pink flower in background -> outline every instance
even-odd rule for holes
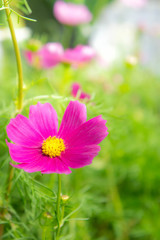
[[[55,66],[61,62],[64,51],[62,45],[59,43],[58,43],[51,42],[44,45],[37,51],[32,51],[26,50],[24,54],[26,59],[29,64],[35,66],[33,67],[48,69],[46,68],[51,68]]]
[[[148,1],[149,0],[120,0],[121,2],[122,3],[126,5],[127,6],[135,8],[140,8],[144,6],[145,6]]]
[[[67,63],[76,66],[86,63],[92,60],[96,55],[94,50],[92,47],[83,45],[79,45],[72,49],[66,49],[65,51],[60,43],[55,43],[50,42],[42,46],[38,51],[33,51],[27,50],[23,53],[28,63],[33,66],[39,68],[45,68],[43,69],[51,68],[55,66],[61,62]]]
[[[37,68],[41,68],[42,67],[41,64],[39,57],[37,53],[37,52],[29,50],[25,50],[24,52],[24,56],[29,65],[33,66]]]
[[[58,1],[56,1],[54,5],[53,12],[55,17],[60,23],[73,26],[73,25],[77,25],[85,23],[90,22],[92,18],[92,14],[91,13],[85,5],[76,4],[70,3],[66,3],[60,0]]]
[[[49,68],[53,67],[59,63],[62,59],[62,58],[64,51],[62,45],[59,43],[57,43],[51,42],[46,44],[37,52],[39,53],[37,53],[40,59],[41,65],[44,68]]]
[[[11,119],[7,127],[7,132],[8,136],[13,143],[7,143],[12,160],[20,164],[16,165],[11,163],[12,166],[23,170],[27,172],[32,172],[41,171],[41,173],[57,173],[61,174],[63,173],[67,174],[71,173],[70,168],[80,168],[92,163],[93,158],[97,155],[100,150],[100,146],[97,145],[108,135],[105,119],[104,121],[100,115],[87,121],[86,106],[78,101],[71,101],[65,111],[59,130],[58,129],[58,120],[56,112],[50,103],[40,104],[30,106],[29,118],[19,114],[13,119]]]
[[[90,100],[91,96],[88,94],[82,91],[82,89],[79,83],[73,83],[72,88],[72,95],[73,97],[77,97],[78,95],[79,99],[85,99]]]
[[[24,55],[26,59],[29,64],[32,64],[33,58],[33,52],[28,50],[27,49],[24,53]]]
[[[83,45],[79,45],[74,48],[72,49],[66,49],[64,53],[62,61],[66,63],[72,64],[75,65],[86,63],[90,61],[94,58],[95,58],[96,55],[94,49],[92,47]]]

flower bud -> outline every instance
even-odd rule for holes
[[[49,219],[53,218],[52,217],[52,216],[49,212],[45,212],[43,215],[45,217]]]
[[[63,203],[66,203],[68,201],[69,197],[68,195],[62,195],[61,198]]]

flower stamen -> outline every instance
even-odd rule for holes
[[[44,154],[50,157],[51,158],[56,157],[61,155],[61,152],[65,151],[66,148],[64,143],[63,139],[55,137],[56,136],[52,137],[51,136],[49,137],[45,140],[43,141],[42,146],[42,150],[43,154]]]

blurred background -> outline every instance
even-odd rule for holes
[[[15,26],[23,63],[24,83],[24,108],[22,113],[28,117],[29,105],[39,102],[51,102],[58,114],[60,122],[68,102],[72,99],[78,99],[86,104],[88,113],[88,119],[100,114],[107,120],[107,126],[109,130],[109,135],[101,144],[101,153],[93,160],[93,164],[81,169],[75,169],[69,176],[62,175],[62,193],[70,196],[66,206],[65,215],[72,212],[70,217],[65,224],[62,231],[62,239],[75,240],[160,240],[160,150],[159,146],[160,136],[160,0],[76,0],[64,1],[68,3],[85,5],[90,13],[90,19],[82,23],[64,23],[57,15],[54,7],[56,1],[44,0],[25,1],[21,0],[10,1],[10,7],[23,16],[38,20],[34,22],[19,18],[13,11],[11,15]],[[15,169],[9,211],[5,223],[5,233],[2,239],[53,239],[54,211],[54,200],[57,180],[55,174],[43,176],[39,173],[28,174],[21,170]],[[0,207],[3,206],[8,167],[10,160],[7,147],[5,143],[6,135],[5,128],[13,114],[16,102],[17,86],[17,73],[15,57],[4,10],[0,12],[0,94],[1,98],[0,105]],[[89,46],[93,53],[93,57],[79,56],[80,60],[74,59],[74,53],[71,57],[72,61],[68,59],[48,66],[41,64],[44,57],[42,50],[46,43],[61,43],[64,50],[69,49],[75,49],[77,45]],[[74,93],[73,89],[74,83],[78,84],[78,92]]]

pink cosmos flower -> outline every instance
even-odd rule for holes
[[[145,6],[148,1],[149,0],[120,0],[121,2],[127,6],[135,8],[140,8],[144,6]]]
[[[39,57],[37,53],[37,52],[32,51],[28,50],[24,51],[24,56],[29,65],[33,66],[37,68],[41,68],[42,67],[40,61]]]
[[[26,50],[24,53],[24,55],[26,59],[29,64],[32,64],[32,57],[33,59],[32,51]]]
[[[69,49],[65,50],[62,60],[64,62],[69,63],[75,65],[77,65],[89,62],[90,61],[96,56],[94,49],[92,47],[83,45],[79,45],[72,49]]]
[[[42,68],[46,69],[51,68],[55,66],[59,63],[61,62],[64,51],[62,45],[59,43],[50,42],[42,46],[40,50],[36,51],[25,51],[24,55],[28,63],[33,66],[38,68]]]
[[[58,129],[58,120],[56,112],[50,103],[40,104],[30,106],[29,118],[19,114],[15,118],[11,120],[7,127],[8,138],[15,143],[7,143],[11,157],[15,162],[20,163],[19,165],[11,164],[12,166],[23,170],[27,172],[33,172],[40,171],[47,174],[52,173],[67,174],[71,173],[70,168],[80,168],[92,163],[93,158],[97,155],[100,150],[100,146],[97,145],[108,135],[106,124],[106,121],[100,116],[95,117],[87,121],[86,109],[85,105],[76,101],[71,101],[68,106],[64,114],[59,130]]]
[[[79,83],[73,83],[72,88],[72,95],[73,97],[77,97],[78,93],[79,95],[79,99],[85,99],[90,100],[91,96],[88,94],[82,91],[82,89]]]
[[[37,52],[39,53],[37,53],[40,59],[42,67],[45,68],[49,68],[53,67],[59,63],[60,63],[61,60],[63,55],[64,50],[63,49],[62,45],[59,43],[57,43],[51,42],[46,44]]]
[[[60,0],[58,1],[56,1],[54,5],[53,12],[55,17],[60,23],[73,26],[85,23],[90,22],[92,18],[92,14],[91,13],[85,5],[75,4],[70,3],[66,3]]]

